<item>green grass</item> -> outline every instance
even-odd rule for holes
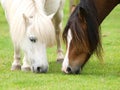
[[[119,52],[120,46],[120,6],[117,6],[107,18],[106,18],[101,26],[102,35],[106,37],[102,37],[102,42],[104,50],[104,62],[102,65],[100,62],[95,56],[92,57],[86,65],[83,70],[81,74],[77,75],[66,75],[61,72],[61,64],[56,63],[55,58],[56,60],[56,46],[47,49],[47,53],[49,61],[49,71],[45,74],[35,74],[31,72],[13,71],[10,70],[12,61],[13,61],[13,47],[11,39],[9,33],[9,28],[4,16],[4,13],[1,7],[0,5],[0,90],[119,90],[120,86],[120,50]],[[65,24],[69,15],[68,12],[68,3],[66,3],[64,11],[65,15],[64,14],[64,19],[63,26],[65,26]]]

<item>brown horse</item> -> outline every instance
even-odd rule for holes
[[[102,52],[101,38],[100,33],[99,27],[102,22],[105,18],[112,10],[115,6],[120,3],[120,0],[80,0],[80,2],[77,6],[73,12],[70,17],[63,33],[63,38],[66,43],[67,49],[67,50],[62,66],[62,71],[66,73],[72,73],[76,74],[80,73],[80,72],[85,64],[94,52],[95,53],[96,53],[99,58],[102,58],[101,52]]]

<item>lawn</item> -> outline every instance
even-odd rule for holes
[[[102,63],[95,57],[97,56],[92,56],[91,58],[84,68],[81,74],[77,75],[67,75],[62,73],[61,70],[61,64],[56,63],[56,46],[47,49],[47,54],[49,62],[49,71],[45,74],[36,74],[31,72],[13,71],[10,70],[12,61],[13,61],[13,47],[9,32],[9,28],[5,18],[4,13],[0,5],[0,90],[119,90],[120,88],[120,49],[120,22],[120,5],[118,5],[110,14],[104,21],[101,26],[102,38],[102,43],[104,51],[104,63],[100,64]],[[69,15],[68,12],[68,0],[66,0],[66,2],[64,10],[64,20],[63,25],[64,27],[67,20]],[[65,53],[65,47],[63,42],[64,51]]]

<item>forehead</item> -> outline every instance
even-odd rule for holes
[[[27,34],[28,36],[35,35],[36,37],[36,31],[34,25],[29,25],[31,26],[28,26],[27,30]]]
[[[40,36],[39,34],[40,34],[41,29],[39,25],[37,23],[36,25],[34,21],[33,23],[28,25],[26,29],[27,29],[27,35],[31,35]]]
[[[67,39],[67,43],[70,43],[72,39],[72,36],[71,29],[68,30]]]

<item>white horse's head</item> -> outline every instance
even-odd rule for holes
[[[25,22],[25,31],[24,36],[20,43],[23,50],[25,54],[25,58],[27,62],[31,66],[31,70],[34,72],[47,72],[48,68],[48,63],[46,53],[46,47],[49,46],[53,45],[55,42],[54,43],[55,39],[54,27],[50,18],[50,17],[38,14],[36,14],[32,16],[27,16],[24,14],[23,13],[23,18]]]

